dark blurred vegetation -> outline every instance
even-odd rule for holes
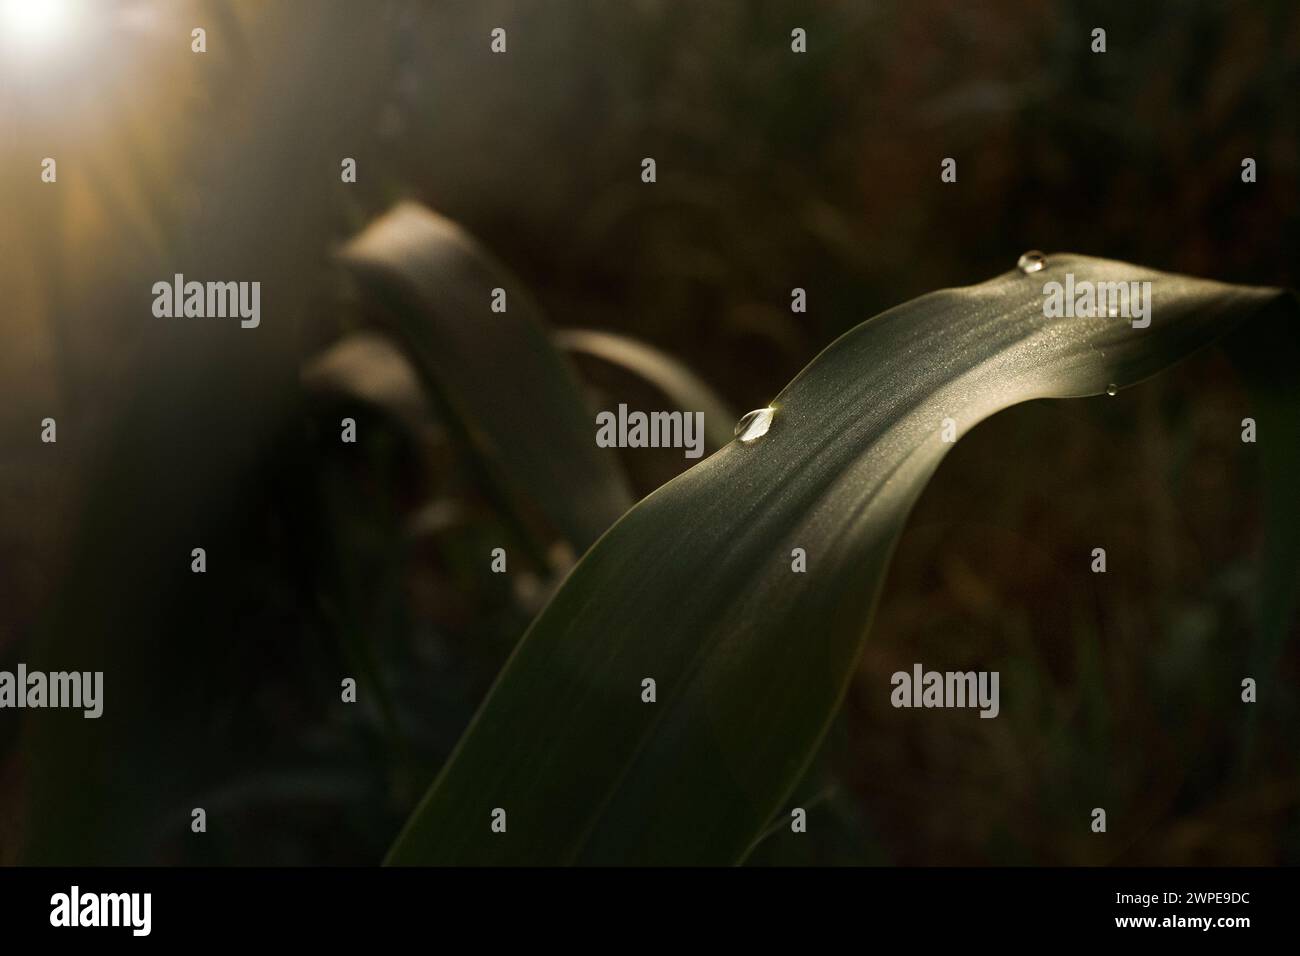
[[[1025,248],[1065,249],[1235,282],[1299,287],[1300,8],[1294,3],[857,3],[486,0],[478,3],[100,3],[80,7],[75,50],[0,63],[0,665],[106,670],[106,717],[0,711],[0,861],[12,862],[365,863],[378,861],[566,562],[512,559],[510,576],[489,574],[487,554],[511,535],[435,421],[300,386],[299,370],[340,336],[370,325],[373,312],[329,257],[341,242],[399,198],[415,198],[462,224],[523,280],[555,326],[605,328],[638,337],[685,361],[738,410],[762,405],[833,337],[894,303],[1007,270]],[[1295,503],[1268,511],[1257,447],[1238,433],[1252,403],[1238,368],[1217,348],[1117,398],[1020,405],[966,435],[925,492],[900,543],[858,679],[805,794],[814,801],[808,839],[777,834],[758,848],[755,863],[1300,863],[1300,659],[1293,622],[1278,646],[1260,649],[1264,534],[1298,519]],[[262,327],[153,320],[149,287],[172,274],[262,280]],[[1003,716],[889,708],[888,674],[911,666],[1002,671]],[[687,464],[677,451],[622,454],[639,496]],[[605,403],[638,393],[583,366]],[[361,444],[338,444],[340,415],[358,417]],[[1260,680],[1256,711],[1239,702],[1241,677]],[[41,157],[58,158],[58,187],[39,182]],[[339,704],[340,678],[362,685],[356,707]],[[208,548],[209,574],[188,573],[193,546]],[[207,836],[188,832],[192,806],[209,810]],[[1107,808],[1110,833],[1088,832],[1093,806]],[[509,54],[490,54],[488,32],[507,28]],[[1088,573],[1088,554],[1106,546],[1110,572]],[[58,419],[58,445],[38,441],[43,417]],[[358,159],[358,183],[338,182],[343,156]],[[189,30],[207,28],[208,53],[190,53]],[[1092,27],[1107,29],[1107,54],[1088,52]],[[958,183],[940,183],[940,159],[957,158]],[[793,27],[808,30],[808,54],[789,52]],[[789,311],[794,286],[808,289],[808,314]],[[657,158],[658,183],[640,183],[644,156]],[[1258,160],[1258,183],[1239,180],[1245,156]]]

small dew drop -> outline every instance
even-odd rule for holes
[[[1117,395],[1118,389],[1116,385],[1112,383],[1107,385],[1105,391],[1106,395],[1113,397]]]
[[[1018,269],[1025,274],[1031,274],[1042,270],[1046,264],[1046,257],[1042,252],[1035,250],[1030,250],[1021,255],[1017,263]]]
[[[767,434],[776,409],[768,407],[747,412],[737,423],[734,432],[735,436],[744,444],[753,441]]]

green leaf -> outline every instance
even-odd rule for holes
[[[520,284],[452,222],[414,203],[402,203],[366,228],[344,248],[341,257],[389,307],[397,336],[411,352],[422,380],[431,393],[453,438],[463,447],[505,514],[513,518],[523,540],[542,552],[549,532],[556,531],[581,552],[631,505],[631,497],[613,454],[596,446],[594,417],[586,409],[575,377],[564,356],[551,344],[547,327]],[[494,288],[505,289],[507,309],[499,313],[490,309]]]
[[[317,393],[362,402],[386,413],[416,436],[434,429],[427,396],[407,356],[384,335],[360,331],[344,337],[311,360],[301,372],[301,380],[305,388]]]
[[[1208,342],[1238,321],[1283,299],[1283,293],[1164,274],[1118,262],[1062,253],[1035,275],[1013,270],[982,284],[929,294],[879,315],[836,340],[777,396],[770,432],[749,444],[734,442],[644,499],[587,553],[524,637],[450,759],[389,853],[390,863],[603,864],[730,864],[741,859],[794,787],[836,711],[864,641],[891,551],[914,501],[950,446],[940,439],[943,418],[953,418],[959,435],[1001,408],[1035,398],[1095,395],[1139,381]],[[1135,330],[1122,318],[1044,318],[1044,286],[1071,273],[1077,282],[1153,282],[1151,327]],[[507,810],[507,833],[492,833],[489,814],[497,807]],[[658,703],[641,703],[641,679],[656,679]],[[793,547],[807,549],[807,573],[791,572]]]
[[[569,352],[591,356],[631,372],[658,390],[682,412],[702,412],[707,445],[713,450],[731,441],[734,425],[737,417],[713,391],[687,367],[670,356],[640,341],[609,332],[581,329],[565,329],[554,334],[554,340],[558,346]]]

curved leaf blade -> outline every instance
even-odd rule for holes
[[[413,366],[406,355],[384,335],[359,331],[344,337],[310,360],[300,372],[300,379],[305,388],[322,395],[334,395],[364,403],[385,412],[417,434],[433,427],[433,419],[426,395]]]
[[[637,504],[588,552],[521,642],[453,754],[390,852],[391,863],[732,863],[740,860],[798,780],[837,709],[862,646],[892,550],[909,510],[949,446],[939,437],[942,418],[954,418],[961,433],[1000,409],[1028,399],[1093,395],[1134,383],[1183,357],[1249,315],[1277,303],[1284,293],[1164,274],[1119,262],[1062,254],[1033,276],[1011,271],[982,284],[925,295],[865,322],[830,345],[772,402],[776,412],[769,434],[750,444],[732,443]],[[1152,282],[1151,327],[1136,330],[1121,318],[1045,319],[1043,285],[1067,275],[1093,282]],[[508,811],[508,832],[491,833],[488,814],[497,806]],[[657,680],[658,703],[642,703],[639,687],[646,676]],[[790,573],[790,550],[807,549],[808,573]]]
[[[549,524],[581,552],[631,505],[632,499],[615,457],[595,445],[595,427],[568,362],[552,343],[540,313],[517,281],[454,222],[408,201],[387,212],[347,244],[340,257],[391,309],[398,336],[413,354],[417,368],[455,439],[469,452],[507,513],[515,517],[533,544],[545,544],[540,523]],[[507,291],[507,311],[497,313],[489,307],[496,287]]]
[[[643,342],[614,333],[585,329],[565,329],[555,333],[554,340],[558,346],[568,352],[588,355],[627,370],[654,387],[684,412],[702,412],[706,442],[711,449],[721,448],[731,440],[737,416],[715,393],[712,389],[681,362]]]

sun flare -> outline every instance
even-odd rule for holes
[[[0,34],[10,45],[26,49],[46,48],[55,44],[72,27],[71,6],[70,0],[0,0]]]

